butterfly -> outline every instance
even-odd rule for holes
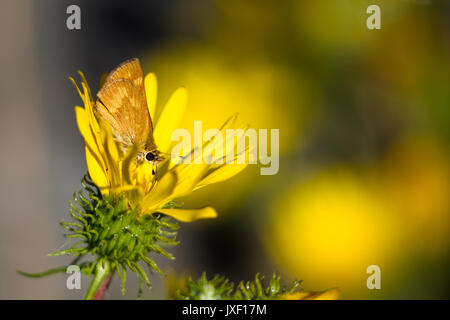
[[[144,78],[142,68],[138,59],[134,58],[126,61],[121,64],[108,75],[103,86],[97,94],[97,99],[95,108],[97,116],[108,123],[111,127],[115,139],[118,143],[123,154],[133,145],[137,146],[138,152],[136,159],[137,164],[146,161],[155,166],[164,159],[157,147],[153,135],[153,126],[151,117],[147,106],[144,82]]]

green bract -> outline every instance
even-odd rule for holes
[[[147,266],[150,273],[155,271],[162,274],[162,272],[155,262],[147,256],[151,251],[173,260],[172,255],[165,250],[161,245],[177,245],[176,232],[178,225],[169,217],[160,214],[146,215],[138,218],[137,211],[128,209],[122,197],[116,199],[112,196],[102,196],[98,188],[86,174],[82,181],[82,189],[74,195],[70,205],[70,213],[75,222],[62,221],[61,225],[70,233],[65,235],[68,238],[77,238],[81,240],[75,242],[70,249],[60,250],[49,255],[53,256],[73,254],[78,260],[89,254],[95,257],[95,261],[82,263],[82,272],[90,276],[95,270],[95,277],[104,277],[115,270],[122,281],[122,292],[124,295],[127,269],[136,273],[140,281],[140,294],[143,281],[150,287],[150,282],[147,274],[139,263],[142,262]],[[94,278],[92,286],[96,286]]]
[[[177,290],[178,299],[191,300],[257,300],[278,299],[287,294],[291,294],[300,291],[300,281],[294,281],[290,289],[281,287],[280,282],[281,277],[274,273],[268,285],[264,285],[264,277],[256,273],[254,281],[249,281],[245,283],[241,281],[235,289],[234,284],[224,277],[216,274],[211,280],[208,280],[204,271],[200,278],[195,281],[190,277],[186,280],[186,284],[185,288]]]

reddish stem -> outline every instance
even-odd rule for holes
[[[94,300],[102,300],[111,282],[114,272],[112,272],[108,274],[108,275],[105,279],[100,286],[93,299]]]

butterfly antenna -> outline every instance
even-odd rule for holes
[[[164,158],[166,159],[170,159],[172,158],[172,154],[170,153],[159,151],[159,153],[167,157]],[[178,158],[184,158],[183,156],[177,155],[175,156]]]

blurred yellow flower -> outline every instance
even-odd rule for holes
[[[126,155],[121,155],[109,124],[97,118],[94,113],[94,101],[84,75],[80,72],[82,79],[81,90],[72,79],[84,103],[84,108],[77,106],[75,110],[78,127],[85,141],[87,167],[92,180],[100,189],[103,195],[124,196],[129,207],[138,209],[139,215],[150,214],[158,212],[172,217],[183,222],[189,222],[199,219],[216,217],[218,213],[211,207],[206,207],[199,209],[181,209],[167,204],[172,200],[184,196],[199,188],[231,178],[245,168],[247,164],[227,164],[224,160],[222,164],[190,164],[180,163],[176,164],[168,159],[158,166],[157,179],[152,172],[152,166],[148,162],[138,163],[134,160],[137,152],[136,148],[131,148]],[[179,88],[171,97],[165,106],[159,113],[159,118],[154,123],[154,136],[159,148],[162,152],[170,153],[172,131],[176,129],[185,112],[187,95],[185,88]],[[154,74],[150,73],[145,78],[145,86],[147,103],[151,117],[155,120],[157,82]],[[235,116],[227,121],[222,130],[235,126]],[[206,143],[212,145],[223,142],[215,136]],[[239,157],[239,153],[234,156]]]
[[[378,265],[382,268],[390,266],[397,253],[400,244],[398,223],[388,205],[384,202],[377,190],[368,179],[362,180],[349,169],[338,168],[327,170],[290,188],[276,203],[270,211],[269,232],[264,234],[264,241],[272,254],[276,262],[293,277],[306,279],[314,287],[334,286],[340,288],[344,294],[367,293],[366,281],[367,277],[366,270],[369,265]]]
[[[171,91],[170,87],[181,82],[189,88],[189,98],[192,105],[179,126],[192,131],[192,121],[201,119],[205,129],[216,128],[221,125],[221,119],[237,112],[245,119],[250,119],[253,128],[280,128],[280,140],[285,142],[279,146],[281,154],[298,146],[298,136],[300,127],[305,119],[302,102],[312,89],[296,84],[290,71],[280,65],[274,65],[266,61],[254,60],[237,62],[217,53],[213,50],[188,45],[174,50],[166,50],[151,58],[155,62],[158,73],[165,84],[161,91],[164,96],[168,96]]]

